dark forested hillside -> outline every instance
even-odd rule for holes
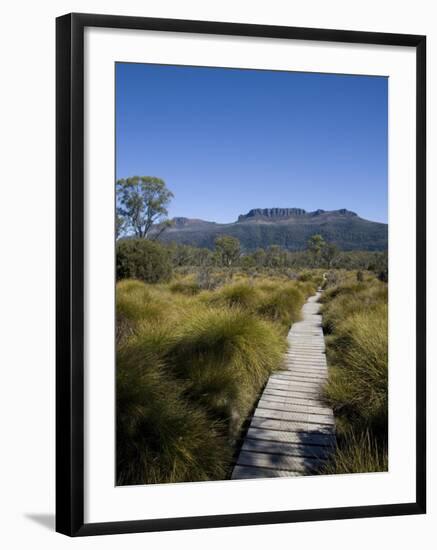
[[[271,245],[278,245],[289,250],[305,250],[308,239],[315,234],[321,234],[326,241],[336,244],[341,250],[387,250],[387,244],[388,225],[363,219],[353,212],[343,209],[332,211],[318,210],[311,212],[296,208],[270,208],[268,209],[253,209],[244,215],[240,215],[236,222],[228,224],[220,224],[196,219],[176,218],[173,222],[172,226],[163,233],[160,238],[165,241],[170,241],[200,247],[213,248],[215,239],[221,235],[228,235],[238,238],[243,249],[247,251],[254,250],[258,248],[266,248]]]

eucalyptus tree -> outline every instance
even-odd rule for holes
[[[170,225],[170,221],[167,219],[168,213],[167,207],[173,197],[173,193],[168,189],[164,181],[159,178],[148,176],[135,176],[124,179],[119,179],[116,183],[117,225],[123,228],[123,232],[127,234],[131,233],[138,238],[147,238],[156,239]]]
[[[231,236],[225,235],[215,239],[215,252],[217,257],[219,261],[222,266],[229,267],[239,260],[241,254],[240,241],[236,238]]]

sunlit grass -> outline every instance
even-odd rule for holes
[[[165,364],[160,356],[164,347],[168,344],[167,338],[161,334],[151,334],[147,340],[143,335],[137,336],[117,354],[117,485],[207,480],[212,479],[223,479],[230,455],[230,450],[225,441],[220,424],[210,419],[205,411],[192,405],[183,395],[184,385],[170,377]]]
[[[327,403],[332,406],[336,416],[338,437],[338,447],[329,467],[333,473],[343,473],[349,471],[381,471],[387,463],[388,382],[388,320],[387,285],[373,278],[360,282],[350,280],[344,284],[325,291],[323,312],[324,330],[330,335],[326,338],[329,367],[329,378],[324,390],[324,397]]]
[[[306,294],[314,288],[304,283],[261,280],[256,284],[244,277],[229,284],[223,284],[214,290],[199,291],[192,276],[188,275],[167,284],[147,284],[136,281],[120,281],[117,286],[117,473],[119,484],[137,484],[226,478],[230,471],[232,454],[243,423],[253,406],[270,374],[280,367],[286,346],[283,329],[297,319]]]

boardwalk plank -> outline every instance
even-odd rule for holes
[[[314,471],[318,467],[322,465],[324,461],[318,458],[298,457],[276,454],[241,451],[237,463],[238,465],[247,466],[265,467],[280,470],[284,470],[300,472]]]
[[[307,406],[309,404],[301,404],[290,402],[283,401],[273,402],[265,399],[261,399],[258,404],[258,408],[266,409],[281,410],[291,412],[301,412],[311,414],[319,414],[333,416],[332,410],[328,407]]]
[[[326,407],[319,399],[310,399],[300,395],[298,397],[289,395],[283,396],[272,395],[264,393],[259,401],[265,401],[271,403],[282,403],[285,405],[289,404],[304,405],[310,407]]]
[[[263,396],[269,395],[278,397],[283,398],[291,398],[295,397],[297,398],[311,400],[316,401],[319,397],[319,393],[313,392],[303,391],[288,391],[284,392],[284,390],[271,388],[266,388],[263,393]]]
[[[253,416],[250,427],[276,430],[283,431],[297,431],[302,432],[331,434],[335,433],[334,425],[324,424],[317,424],[306,422],[300,422],[296,421],[292,423],[285,420],[280,420],[258,417]]]
[[[300,378],[295,377],[290,379],[276,378],[270,377],[270,383],[276,386],[280,386],[288,389],[288,388],[292,389],[294,387],[300,386],[306,388],[314,388],[319,391],[321,386],[321,381],[308,379],[304,380]]]
[[[286,392],[290,391],[295,392],[310,394],[314,396],[319,396],[319,385],[314,386],[301,384],[298,385],[296,384],[289,385],[279,384],[275,382],[269,382],[266,387],[266,389],[276,391],[282,392]]]
[[[253,439],[247,438],[244,443],[242,449],[244,451],[269,453],[278,454],[283,454],[291,456],[313,458],[325,458],[329,456],[330,448],[325,446],[309,445],[304,445],[297,443],[290,443],[274,441],[268,441],[261,439]]]
[[[304,433],[297,431],[286,432],[272,429],[266,429],[251,427],[248,431],[246,437],[250,439],[260,439],[269,441],[293,443],[304,445],[309,445],[326,446],[332,448],[335,443],[335,437],[333,434],[311,433]]]
[[[326,424],[330,425],[334,425],[334,419],[333,415],[323,415],[315,413],[314,414],[290,411],[284,410],[280,411],[273,409],[265,409],[258,406],[253,417],[258,417],[274,419],[293,422],[295,421],[302,422],[309,422],[324,425]]]
[[[271,375],[256,407],[234,469],[232,479],[244,479],[268,477],[280,477],[312,474],[321,466],[332,451],[335,444],[335,421],[332,409],[321,401],[321,391],[327,379],[328,373],[323,332],[321,327],[322,317],[319,313],[320,306],[317,302],[320,292],[311,297],[302,308],[302,319],[293,325],[287,337],[289,349],[285,356],[283,368]]]

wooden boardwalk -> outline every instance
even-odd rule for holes
[[[323,405],[319,397],[320,390],[327,376],[324,336],[322,331],[319,298],[321,293],[319,290],[315,295],[309,298],[302,310],[302,320],[294,323],[288,335],[289,349],[286,355],[284,369],[271,375],[258,403],[242,446],[231,479],[283,477],[309,475],[316,471],[326,459],[335,443],[335,423],[332,409]]]

